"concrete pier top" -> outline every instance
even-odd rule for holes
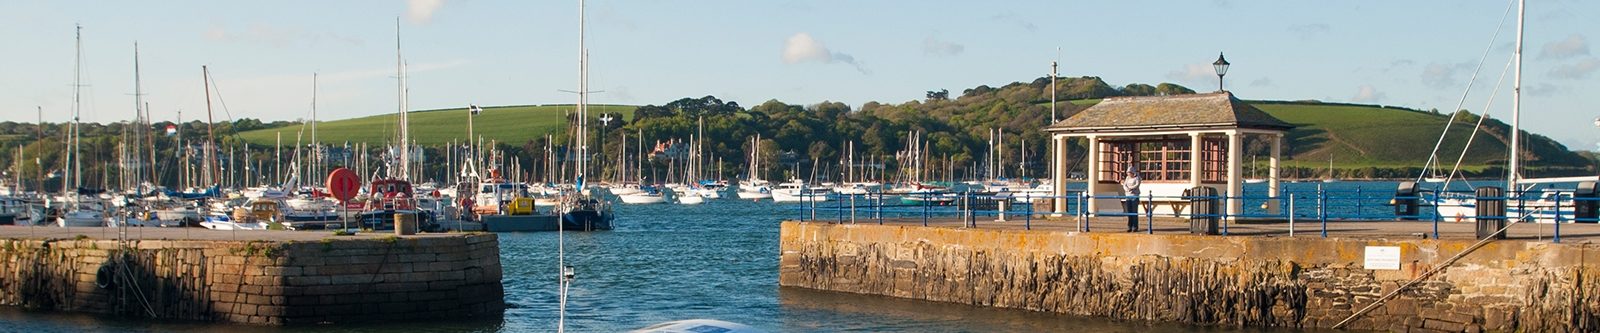
[[[304,231],[272,230],[214,230],[202,228],[174,228],[140,227],[121,228],[107,227],[83,227],[65,228],[53,226],[0,226],[0,239],[72,239],[81,236],[91,239],[119,239],[119,233],[125,231],[128,239],[149,240],[188,240],[211,241],[266,241],[270,242],[317,241],[330,238],[337,239],[382,239],[396,235],[391,231],[359,232],[353,235],[345,235],[335,236],[332,230]],[[475,233],[419,233],[415,235],[398,236],[404,239],[420,239],[450,237],[458,237]]]

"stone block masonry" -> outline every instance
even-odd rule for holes
[[[277,325],[477,318],[499,318],[505,310],[497,236],[492,234],[454,234],[411,237],[328,237],[321,240],[133,240],[127,241],[81,238],[48,239],[0,238],[0,304],[36,309],[124,315],[133,317]]]
[[[886,225],[785,222],[781,228],[780,285],[785,286],[1110,318],[1243,327],[1327,328],[1472,245],[1471,241],[1408,239],[1361,239],[1167,235],[971,229]],[[1600,271],[1588,263],[1589,258],[1600,258],[1600,249],[1586,244],[1558,244],[1536,241],[1503,241],[1491,243],[1350,324],[1347,328],[1365,330],[1475,332],[1480,331],[1600,331]],[[1400,270],[1367,270],[1363,265],[1365,246],[1397,246],[1402,249]]]

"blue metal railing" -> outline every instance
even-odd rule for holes
[[[819,198],[805,195],[797,209],[801,221],[817,221],[818,210],[834,210],[834,223],[856,222],[858,213],[870,213],[870,218],[883,225],[885,218],[918,218],[925,227],[935,218],[958,217],[966,227],[978,227],[978,217],[991,217],[1004,222],[1020,217],[1024,229],[1033,229],[1033,216],[1041,214],[1033,206],[1037,200],[1061,200],[1066,206],[1048,213],[1080,217],[1075,230],[1089,232],[1088,217],[1133,217],[1143,219],[1144,232],[1153,234],[1157,205],[1165,204],[1175,217],[1219,219],[1220,234],[1228,235],[1229,223],[1237,219],[1278,219],[1287,220],[1291,237],[1297,232],[1295,222],[1307,219],[1316,219],[1321,237],[1329,237],[1329,222],[1346,221],[1399,221],[1412,220],[1431,224],[1431,238],[1440,238],[1439,224],[1447,219],[1517,219],[1521,222],[1554,222],[1553,242],[1561,242],[1561,223],[1600,223],[1600,219],[1590,214],[1580,218],[1577,209],[1581,204],[1600,205],[1600,198],[1574,196],[1572,190],[1520,191],[1510,195],[1495,197],[1475,197],[1471,192],[1423,190],[1412,196],[1397,196],[1384,191],[1327,189],[1319,187],[1316,191],[1284,191],[1278,198],[1264,195],[1160,196],[1093,195],[1081,190],[1066,191],[1066,195],[1054,196],[1029,193],[985,193],[969,192],[846,195],[832,194]],[[1502,215],[1480,215],[1475,211],[1448,216],[1441,209],[1475,207],[1472,203],[1480,200],[1504,201],[1507,213]],[[1120,202],[1136,199],[1139,203],[1131,213],[1121,209],[1089,211],[1090,200]],[[1193,214],[1192,202],[1207,200],[1221,201],[1215,214]],[[1415,205],[1415,213],[1402,213],[1395,209],[1397,204]],[[1240,213],[1230,213],[1229,204],[1241,206]],[[818,204],[824,200],[833,202],[833,207]]]

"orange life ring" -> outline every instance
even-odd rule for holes
[[[1465,217],[1463,213],[1459,213],[1459,211],[1455,216],[1455,222],[1463,222]]]

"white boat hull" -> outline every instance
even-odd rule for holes
[[[620,196],[620,200],[626,204],[657,204],[665,202],[665,197],[661,195],[655,195],[639,193]]]

